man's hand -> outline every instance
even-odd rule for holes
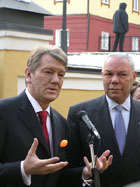
[[[109,152],[111,151],[107,150],[98,158],[97,159],[96,166],[100,171],[101,173],[107,169],[112,163],[113,156],[111,154],[109,157],[107,156],[111,153]],[[106,158],[108,157],[108,159]]]
[[[44,159],[42,160],[38,158],[36,154],[36,150],[38,145],[38,141],[37,138],[34,138],[34,141],[24,161],[24,170],[27,176],[34,174],[46,174],[56,172],[58,170],[59,170],[68,165],[68,162],[58,162],[59,160],[59,158],[58,157],[54,157],[49,159]],[[56,161],[57,163],[55,163]]]
[[[111,155],[108,157],[108,154],[109,156],[110,152],[111,151],[107,150],[98,158],[97,157],[96,166],[100,171],[101,173],[107,169],[112,163],[113,156]],[[91,176],[92,178],[92,163],[89,163],[88,159],[86,158],[88,157],[84,157],[84,161],[86,165],[86,167],[84,167],[83,172],[83,176],[85,180],[90,178]],[[107,156],[108,158],[107,160]]]

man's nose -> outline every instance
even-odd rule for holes
[[[59,77],[57,73],[54,73],[52,77],[52,82],[58,83],[59,81]]]
[[[113,75],[111,81],[112,82],[119,82],[119,78],[118,75]]]

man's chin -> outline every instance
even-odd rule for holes
[[[113,95],[109,95],[109,98],[117,102],[118,101],[120,100],[120,96],[119,96],[115,94],[111,94]]]
[[[50,103],[57,99],[58,96],[54,95],[56,96],[51,96],[48,98],[46,99],[49,100]]]

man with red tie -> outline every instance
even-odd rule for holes
[[[27,88],[19,96],[12,98],[2,99],[0,102],[0,186],[7,187],[24,187],[30,185],[33,187],[43,187],[48,186],[55,187],[59,173],[54,171],[59,170],[67,165],[65,154],[65,149],[60,148],[59,143],[60,145],[61,140],[66,139],[66,120],[56,111],[50,107],[50,103],[57,98],[63,83],[63,79],[67,65],[67,56],[61,49],[53,46],[37,46],[31,53],[28,59],[27,66],[25,70],[25,79]],[[41,124],[40,113],[46,112],[46,129]],[[48,136],[46,143],[46,132]]]
[[[58,181],[62,168],[68,165],[66,154],[66,149],[60,146],[60,141],[67,139],[67,126],[66,119],[54,109],[49,104],[58,97],[62,86],[64,77],[67,67],[67,55],[61,50],[63,49],[53,46],[41,45],[34,49],[31,53],[28,59],[25,71],[25,79],[27,88],[21,94],[16,97],[4,99],[0,100],[0,186],[5,187],[25,187],[30,185],[32,187],[60,187]],[[100,159],[103,170],[107,168],[110,163],[103,158],[109,154],[106,154]],[[89,175],[91,171],[90,165],[86,159],[87,167],[84,168],[84,174]],[[102,164],[102,160],[106,161]]]

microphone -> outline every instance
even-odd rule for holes
[[[93,124],[89,119],[86,112],[84,111],[80,111],[77,113],[77,117],[86,124],[90,131],[92,131],[97,138],[100,139],[101,139],[101,138],[97,130]]]

